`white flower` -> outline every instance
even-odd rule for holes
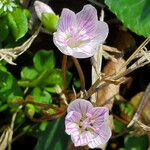
[[[78,58],[87,58],[93,56],[96,51],[97,47],[102,43],[104,42],[108,34],[108,25],[104,22],[98,20],[97,14],[97,10],[91,5],[85,5],[81,11],[76,14],[72,11],[68,9],[64,8],[61,14],[60,19],[58,23],[57,31],[54,33],[54,37],[53,39],[54,43],[57,47],[63,54],[72,56]]]
[[[1,0],[0,3],[0,9],[3,9],[4,12],[8,11],[12,12],[13,11],[13,7],[16,7],[15,1],[13,0]]]
[[[91,148],[101,148],[103,144],[106,144],[110,138],[112,133],[108,123],[109,116],[109,112],[107,108],[105,107],[93,107],[93,106],[90,102],[83,99],[77,99],[75,100],[69,104],[67,111],[68,113],[65,119],[65,130],[68,135],[70,135],[73,142],[75,146],[83,146],[87,145]]]

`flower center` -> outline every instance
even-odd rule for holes
[[[80,120],[79,124],[80,130],[81,132],[88,131],[95,131],[98,129],[94,128],[94,126],[95,120],[91,114],[87,113],[85,117],[84,115]]]
[[[76,48],[80,46],[80,45],[84,43],[84,41],[78,38],[80,37],[76,35],[70,35],[66,38],[65,43],[65,45],[70,47],[71,48]]]

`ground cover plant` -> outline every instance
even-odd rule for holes
[[[0,150],[27,150],[87,150],[91,149],[114,150],[146,150],[150,149],[150,116],[149,118],[150,110],[150,76],[150,54],[149,50],[150,34],[150,0],[78,0],[80,1],[71,0],[0,0],[0,104]]]

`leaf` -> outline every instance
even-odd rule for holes
[[[0,42],[4,41],[7,37],[8,35],[9,31],[6,20],[4,17],[0,19]]]
[[[21,76],[22,80],[31,80],[35,79],[38,75],[38,73],[36,69],[32,67],[33,68],[25,67],[24,67],[21,72]]]
[[[23,93],[22,92],[20,88],[17,83],[17,80],[8,72],[0,70],[0,80],[1,78],[0,83],[0,99],[1,103],[7,103],[8,100],[12,99],[17,96],[22,96]]]
[[[12,33],[16,41],[23,37],[27,32],[28,30],[28,24],[27,17],[23,10],[20,8],[15,8],[13,11],[13,12],[8,13],[7,17],[8,19],[8,24],[10,28],[12,31]]]
[[[141,135],[143,136],[126,136],[124,140],[124,145],[125,143],[126,150],[133,150],[131,149],[138,150],[146,150],[148,146],[148,137],[145,135]]]
[[[41,21],[43,25],[48,31],[53,32],[56,30],[59,17],[57,15],[50,13],[42,13],[42,16]]]
[[[35,55],[33,59],[34,65],[35,68],[40,72],[46,69],[51,70],[54,68],[55,64],[55,59],[53,51],[39,50],[41,51],[38,51]]]
[[[134,32],[140,35],[147,37],[150,35],[150,1],[148,0],[105,0],[105,2],[109,7],[112,12],[116,14],[119,19],[123,22],[125,26],[132,30]]]
[[[67,149],[69,138],[69,136],[65,133],[64,124],[64,118],[62,118],[64,117],[60,118],[56,120],[50,121],[46,129],[46,130],[42,136],[40,137],[34,150],[51,150],[49,149],[56,150],[63,150]]]
[[[47,79],[48,80],[45,80],[47,84],[51,86],[60,85],[62,88],[63,82],[62,77],[62,73],[61,69],[53,69],[53,70]],[[68,86],[71,80],[72,76],[72,74],[71,73],[67,71],[67,75],[66,73],[67,79],[67,86]]]
[[[113,124],[114,122],[115,129],[114,129],[116,133],[119,133],[124,131],[126,127],[123,123],[116,119],[113,119]]]
[[[32,95],[35,101],[40,103],[51,104],[52,103],[52,99],[50,94],[44,90],[42,90],[39,88],[34,88],[32,92]]]

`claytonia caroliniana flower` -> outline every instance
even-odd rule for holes
[[[52,7],[50,7],[46,4],[40,1],[35,1],[34,4],[35,10],[39,19],[41,20],[42,16],[42,13],[50,13],[55,14],[53,10],[50,8]]]
[[[3,9],[4,12],[8,10],[9,11],[11,12],[13,9],[13,7],[16,7],[15,1],[13,0],[1,0],[0,3],[0,9]]]
[[[101,148],[103,144],[104,144],[108,141],[111,136],[111,130],[108,124],[109,111],[108,110],[106,107],[93,107],[91,103],[89,101],[82,99],[77,99],[75,100],[69,104],[67,111],[68,113],[65,119],[65,124],[66,130],[65,130],[68,135],[71,135],[71,138],[75,146],[83,146],[87,145],[91,148]]]
[[[100,44],[104,42],[108,34],[108,26],[105,22],[101,21],[98,21],[97,10],[91,5],[85,5],[81,11],[76,14],[72,11],[68,9],[64,8],[62,11],[58,25],[57,30],[58,31],[54,33],[53,41],[60,51],[66,55],[70,55],[77,58],[87,58],[93,56],[97,48]]]

